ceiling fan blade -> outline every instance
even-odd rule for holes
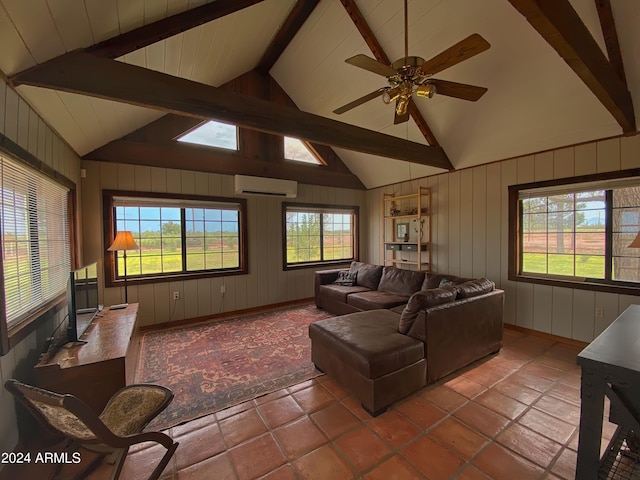
[[[479,34],[473,34],[442,52],[431,59],[423,63],[419,69],[426,75],[433,75],[443,70],[470,58],[490,48],[490,44]]]
[[[397,112],[397,104],[396,102],[396,107],[394,115],[394,125],[403,123],[407,121],[408,121],[410,115],[409,111],[408,107],[403,115],[399,115]]]
[[[334,110],[333,113],[340,114],[344,113],[379,96],[387,89],[387,87],[383,87],[379,89],[344,105]]]
[[[435,85],[437,94],[448,96],[470,101],[476,101],[481,98],[488,89],[483,87],[436,79],[430,79],[429,83]]]
[[[345,62],[358,67],[383,76],[387,77],[392,76],[397,74],[396,70],[391,67],[363,54],[359,54],[345,60]]]

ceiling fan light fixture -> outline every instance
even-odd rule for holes
[[[423,84],[425,85],[421,85],[416,88],[415,92],[418,97],[425,98],[432,98],[433,96],[437,91],[435,85],[431,84]]]
[[[401,93],[401,89],[399,85],[394,87],[388,88],[384,91],[382,95],[382,99],[385,104],[389,104],[393,102],[398,99]]]
[[[403,116],[406,114],[409,102],[409,97],[404,95],[400,97],[399,97],[397,102],[396,109],[396,114],[399,116]]]

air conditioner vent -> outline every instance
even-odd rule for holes
[[[276,179],[261,177],[239,175],[235,175],[234,181],[235,187],[234,191],[236,195],[252,195],[267,196],[287,198],[295,198],[297,195],[297,182],[289,180]]]

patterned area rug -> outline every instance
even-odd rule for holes
[[[137,381],[165,385],[173,390],[175,397],[170,406],[150,424],[150,429],[165,429],[319,375],[311,360],[311,345],[308,336],[308,325],[314,321],[333,316],[311,305],[303,305],[215,322],[146,333],[142,338]]]

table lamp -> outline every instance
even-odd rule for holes
[[[136,250],[139,248],[134,239],[131,231],[118,231],[116,236],[108,251],[123,251],[124,269],[124,279],[125,299],[125,303],[128,303],[127,280],[127,256],[126,252],[129,250]]]

